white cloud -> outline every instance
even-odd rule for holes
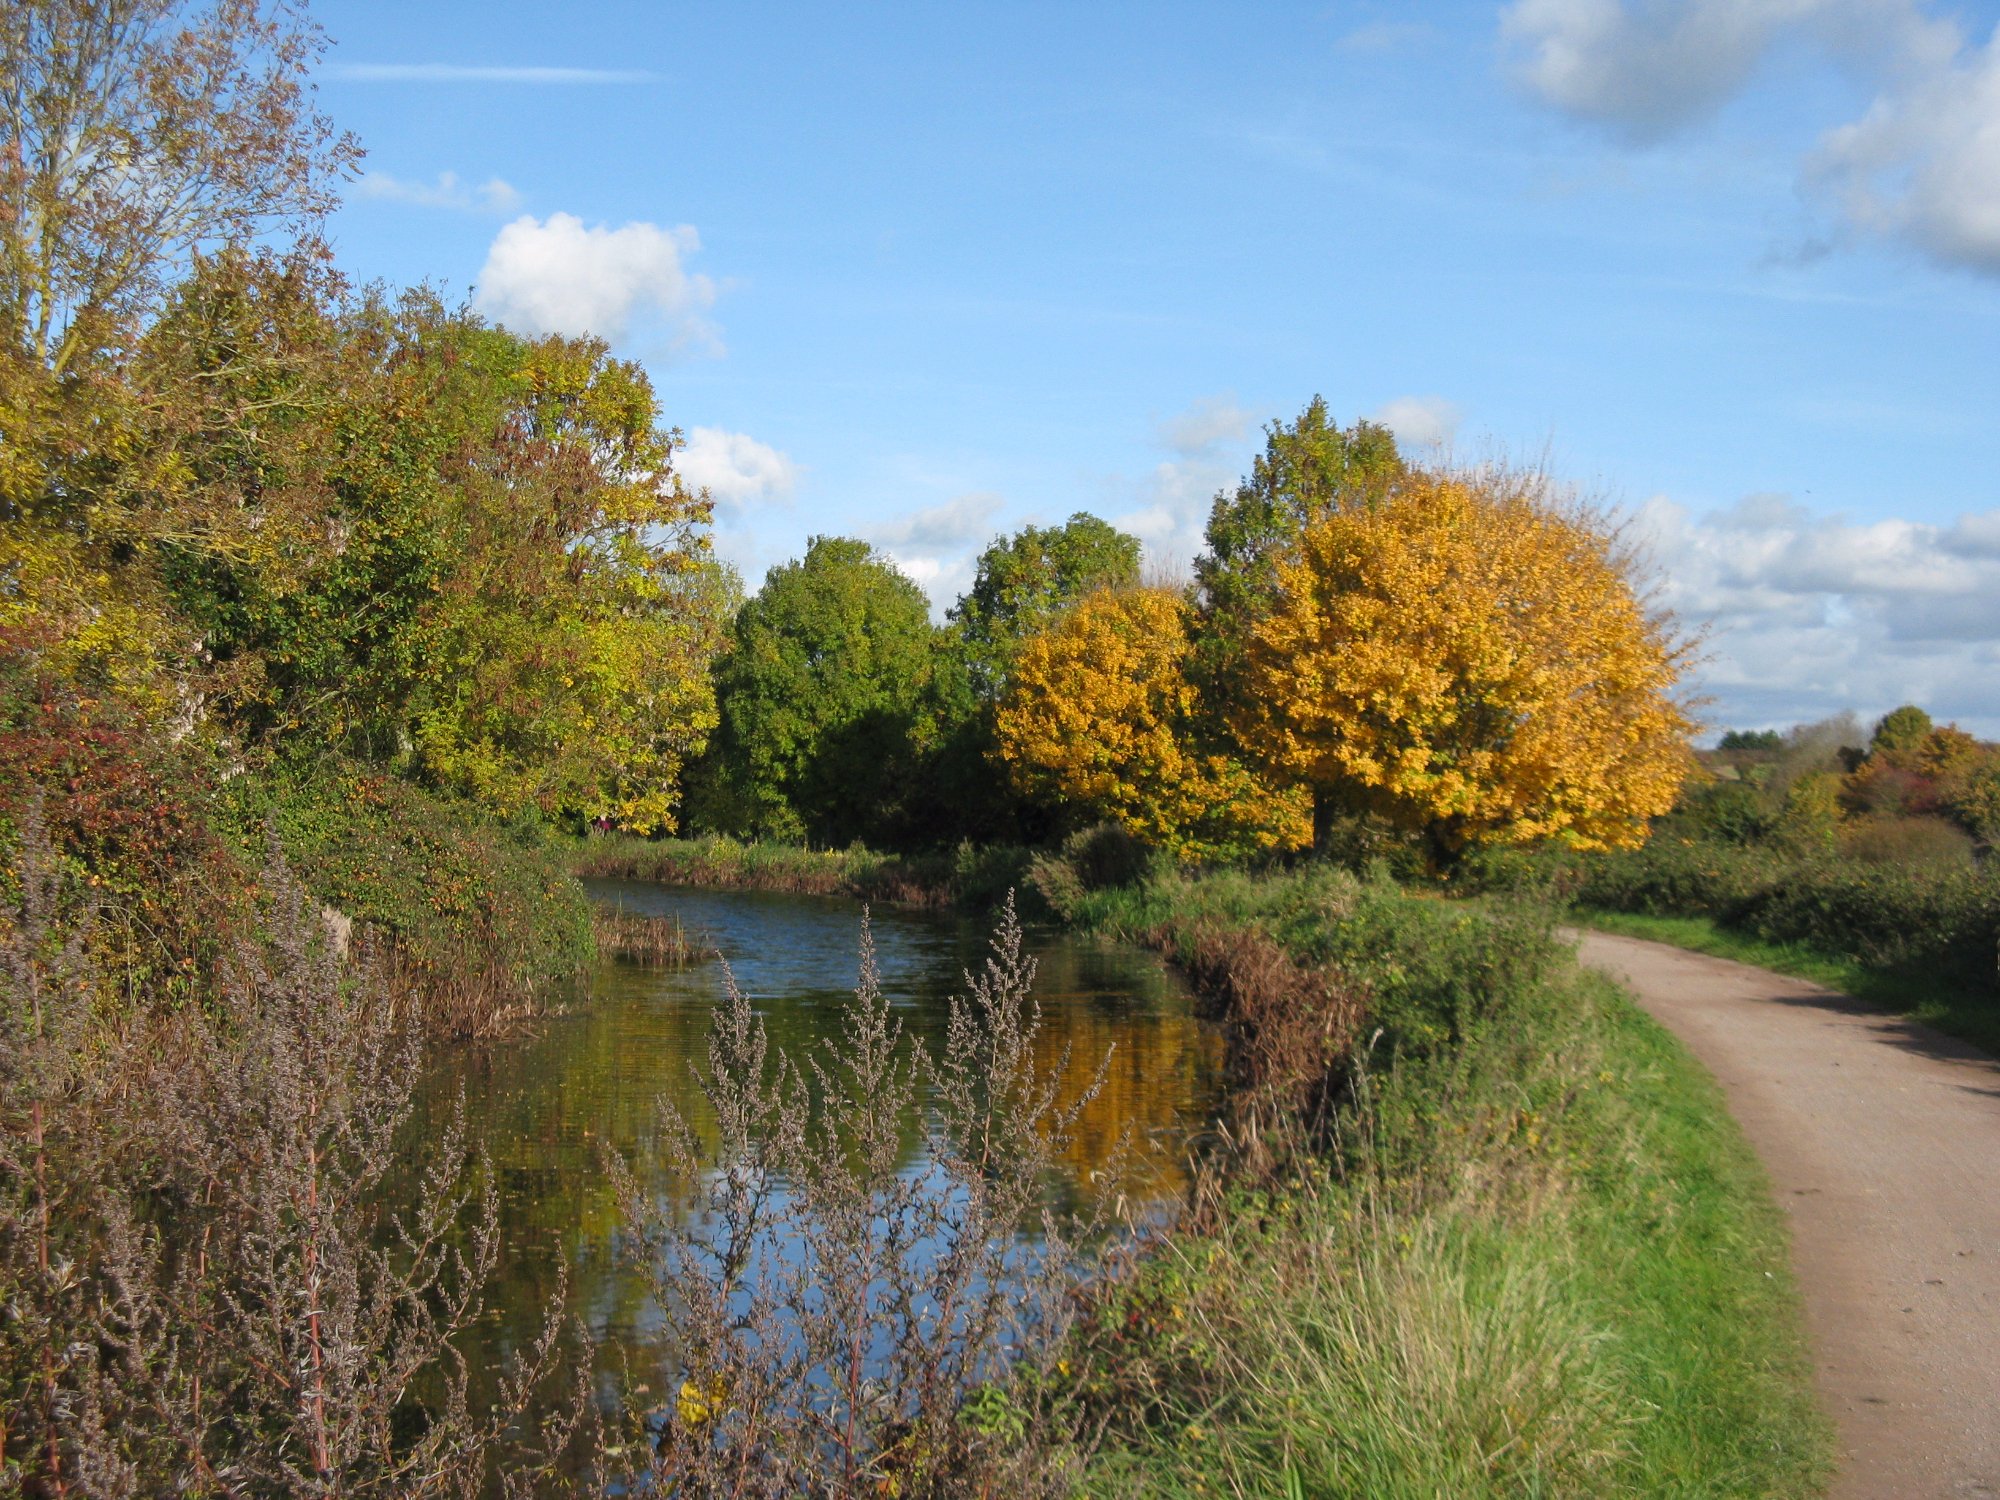
[[[494,177],[477,186],[461,180],[454,172],[442,171],[435,182],[429,184],[397,178],[387,173],[370,170],[360,178],[355,189],[358,196],[425,206],[504,215],[515,211],[520,206],[521,194],[502,178]]]
[[[1233,395],[1224,394],[1197,399],[1184,411],[1160,424],[1157,434],[1162,445],[1187,458],[1204,453],[1220,443],[1237,441],[1245,436],[1254,421],[1254,414],[1236,403]]]
[[[722,509],[737,511],[759,504],[781,504],[789,500],[796,485],[798,466],[784,453],[745,434],[708,427],[694,427],[674,459],[674,468],[689,489],[706,490]]]
[[[1005,503],[999,494],[982,491],[963,494],[873,529],[868,535],[904,573],[925,589],[939,615],[959,598],[970,584],[976,567],[976,556],[994,536],[993,520]]]
[[[483,83],[550,85],[628,84],[654,81],[657,75],[645,70],[583,68],[547,66],[498,66],[433,63],[402,64],[350,63],[330,65],[326,72],[333,79],[358,82]]]
[[[1244,465],[1210,454],[1162,461],[1135,486],[1134,507],[1110,518],[1112,525],[1141,539],[1150,570],[1177,575],[1185,574],[1205,544],[1205,529],[1216,493],[1235,487]]]
[[[2000,510],[1962,517],[1947,527],[1895,519],[1867,522],[1815,515],[1782,496],[1760,495],[1719,512],[1699,516],[1661,497],[1638,508],[1633,518],[1661,571],[1661,598],[1688,624],[1709,624],[1712,658],[1700,675],[1717,700],[1709,714],[1725,725],[1807,721],[1849,707],[1870,715],[1911,700],[1982,733],[2000,733]]]
[[[1429,43],[1439,35],[1437,28],[1426,23],[1381,21],[1360,26],[1346,33],[1335,42],[1335,51],[1372,55],[1396,51]]]
[[[891,549],[913,553],[937,553],[981,545],[990,540],[992,519],[1004,505],[998,493],[970,492],[880,526],[871,533],[872,539]]]
[[[1939,261],[2000,274],[2000,30],[1982,47],[1877,100],[1862,119],[1828,132],[1808,168],[1810,177],[1834,197],[1851,223],[1870,231],[1902,237]]]
[[[1185,572],[1203,546],[1205,527],[1216,492],[1233,487],[1249,463],[1240,450],[1256,424],[1256,416],[1227,393],[1196,399],[1184,411],[1158,425],[1155,439],[1174,456],[1155,465],[1142,479],[1116,481],[1117,497],[1128,508],[1109,517],[1111,524],[1141,539],[1150,569],[1175,574]]]
[[[701,314],[715,300],[715,284],[706,276],[687,272],[683,258],[699,250],[699,237],[691,225],[666,228],[642,221],[616,227],[587,226],[573,214],[553,213],[544,221],[525,215],[504,226],[494,240],[478,280],[477,304],[481,312],[524,333],[594,334],[616,342],[639,316],[653,315],[663,320],[675,344],[715,341]]]
[[[1501,36],[1516,77],[1541,101],[1630,143],[1653,143],[1714,113],[1749,84],[1764,57],[1782,44],[1800,42],[1872,81],[1876,96],[1860,119],[1831,126],[1800,171],[1807,189],[1829,203],[1848,229],[1902,239],[1939,262],[2000,275],[2000,30],[1982,46],[1971,44],[1953,21],[1929,14],[1921,0],[1516,0],[1502,15]]]
[[[1653,140],[1712,112],[1743,86],[1780,29],[1820,6],[1820,0],[1690,0],[1680,4],[1655,0],[1517,0],[1503,15],[1500,32],[1517,77],[1543,100],[1572,115],[1597,123],[1635,140]]]
[[[1450,444],[1462,419],[1459,407],[1440,395],[1398,397],[1387,402],[1368,415],[1367,420],[1388,428],[1403,447],[1443,448]]]

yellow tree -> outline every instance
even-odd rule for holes
[[[1157,587],[1137,587],[1093,592],[1021,643],[995,720],[1000,753],[1024,791],[1056,797],[1118,824],[1142,840],[1184,857],[1202,858],[1259,848],[1299,846],[1309,837],[1308,805],[1302,795],[1278,793],[1239,760],[1201,744],[1197,695],[1187,675],[1191,610],[1179,591]]]
[[[1278,598],[1252,636],[1246,696],[1232,710],[1232,729],[1273,772],[1312,789],[1321,804],[1378,816],[1426,835],[1435,859],[1446,863],[1469,845],[1550,839],[1579,848],[1628,847],[1643,842],[1649,819],[1670,810],[1688,766],[1690,718],[1675,689],[1691,648],[1635,593],[1628,560],[1614,537],[1583,507],[1557,498],[1538,477],[1411,474],[1370,504],[1318,516],[1277,566]]]

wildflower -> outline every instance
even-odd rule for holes
[[[716,1416],[727,1393],[727,1382],[720,1375],[702,1383],[689,1379],[681,1384],[676,1403],[676,1414],[686,1426],[697,1427],[710,1421]]]

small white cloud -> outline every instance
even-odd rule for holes
[[[347,82],[480,83],[562,85],[630,84],[654,81],[657,75],[645,70],[536,66],[499,66],[426,63],[408,64],[350,63],[329,65],[327,76]]]
[[[1863,522],[1815,515],[1782,496],[1759,494],[1722,511],[1699,516],[1661,497],[1638,508],[1634,519],[1659,570],[1662,600],[1688,624],[1709,624],[1711,659],[1701,672],[1719,723],[1766,723],[1814,719],[1847,707],[1875,714],[1899,702],[1916,701],[1983,734],[2000,731],[2000,510],[1965,516],[1944,527],[1898,519]]]
[[[1690,0],[1686,3],[1629,5],[1617,0],[1518,0],[1502,15],[1501,36],[1517,78],[1531,91],[1558,109],[1638,141],[1652,141],[1712,112],[1743,86],[1780,28],[1814,6],[1816,0]]]
[[[994,536],[994,519],[1003,507],[1003,497],[990,491],[969,492],[874,528],[868,535],[901,571],[926,590],[935,615],[940,616],[971,586],[977,555]]]
[[[524,215],[503,227],[493,242],[478,280],[477,307],[485,315],[525,333],[593,334],[616,342],[638,317],[651,314],[664,321],[676,345],[694,341],[714,342],[713,333],[700,314],[715,301],[715,284],[706,276],[687,272],[683,260],[699,249],[699,236],[690,225],[667,228],[643,221],[617,227],[587,226],[573,214],[554,213],[544,221]]]
[[[1437,28],[1426,23],[1381,21],[1360,26],[1342,36],[1334,44],[1337,51],[1368,55],[1375,55],[1427,44],[1439,35]]]
[[[494,177],[477,186],[463,181],[452,171],[441,172],[435,182],[429,184],[397,178],[387,173],[371,170],[361,177],[355,187],[356,195],[367,198],[408,203],[424,206],[504,215],[519,209],[522,195],[502,178]]]
[[[786,454],[745,434],[708,427],[694,427],[674,459],[674,469],[690,489],[705,490],[722,508],[737,511],[760,504],[781,504],[789,501],[797,482],[798,467]]]
[[[1238,441],[1246,435],[1254,420],[1253,414],[1239,405],[1230,394],[1222,394],[1197,399],[1186,410],[1161,424],[1157,434],[1162,445],[1184,457],[1191,457],[1208,451],[1219,443]]]
[[[1461,412],[1455,404],[1439,395],[1398,397],[1387,402],[1368,415],[1367,420],[1388,428],[1403,447],[1443,448],[1451,442],[1461,421]]]
[[[926,508],[875,529],[870,537],[899,554],[934,554],[981,545],[990,539],[992,520],[1005,503],[997,493],[980,491],[963,494],[938,505]]]
[[[1114,498],[1107,503],[1107,510],[1125,507],[1110,516],[1111,525],[1141,539],[1150,571],[1178,576],[1187,570],[1204,545],[1206,525],[1216,493],[1233,488],[1249,463],[1241,448],[1256,425],[1256,416],[1227,393],[1198,399],[1183,412],[1159,425],[1155,438],[1174,456],[1155,465],[1143,478],[1114,480]]]

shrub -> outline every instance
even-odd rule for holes
[[[1975,863],[1975,841],[1969,833],[1937,817],[1902,817],[1889,819],[1869,819],[1852,826],[1840,843],[1846,856],[1869,864],[1970,871]]]
[[[1582,859],[1575,899],[1584,906],[1654,915],[1700,915],[1774,943],[1793,943],[1872,967],[1920,969],[1937,978],[1991,995],[1996,989],[1996,947],[2000,947],[2000,870],[1971,866],[1963,835],[1942,825],[1915,829],[1904,823],[1885,826],[1876,849],[1907,855],[1913,848],[1943,851],[1929,862],[1840,859],[1803,852],[1662,838],[1640,850]]]
[[[640,879],[700,887],[766,890],[842,896],[922,907],[962,906],[994,910],[1027,881],[1032,854],[1018,846],[962,844],[947,853],[887,855],[856,845],[834,851],[778,842],[742,842],[719,834],[690,839],[645,839],[624,834],[588,838],[570,848],[568,864],[578,876]]]
[[[1075,911],[1088,893],[1131,885],[1143,879],[1153,864],[1154,856],[1134,835],[1116,824],[1098,824],[1070,835],[1057,852],[1038,855],[1031,859],[1028,884],[1051,909],[1062,915]]]
[[[543,999],[587,965],[594,951],[588,906],[580,888],[532,826],[505,830],[467,809],[398,779],[363,770],[335,768],[306,778],[240,776],[226,787],[225,823],[246,847],[254,847],[273,829],[299,878],[318,900],[385,938],[440,1029],[457,1035],[488,1030]]]
[[[15,846],[31,818],[55,861],[52,898],[63,911],[94,910],[90,940],[108,965],[125,973],[127,990],[153,986],[179,997],[193,992],[218,955],[216,936],[240,906],[257,861],[244,862],[216,836],[210,824],[211,794],[202,760],[189,748],[152,733],[117,702],[93,697],[38,670],[32,653],[8,632],[0,632],[0,845]],[[19,870],[0,872],[0,888],[11,901],[20,895]]]

